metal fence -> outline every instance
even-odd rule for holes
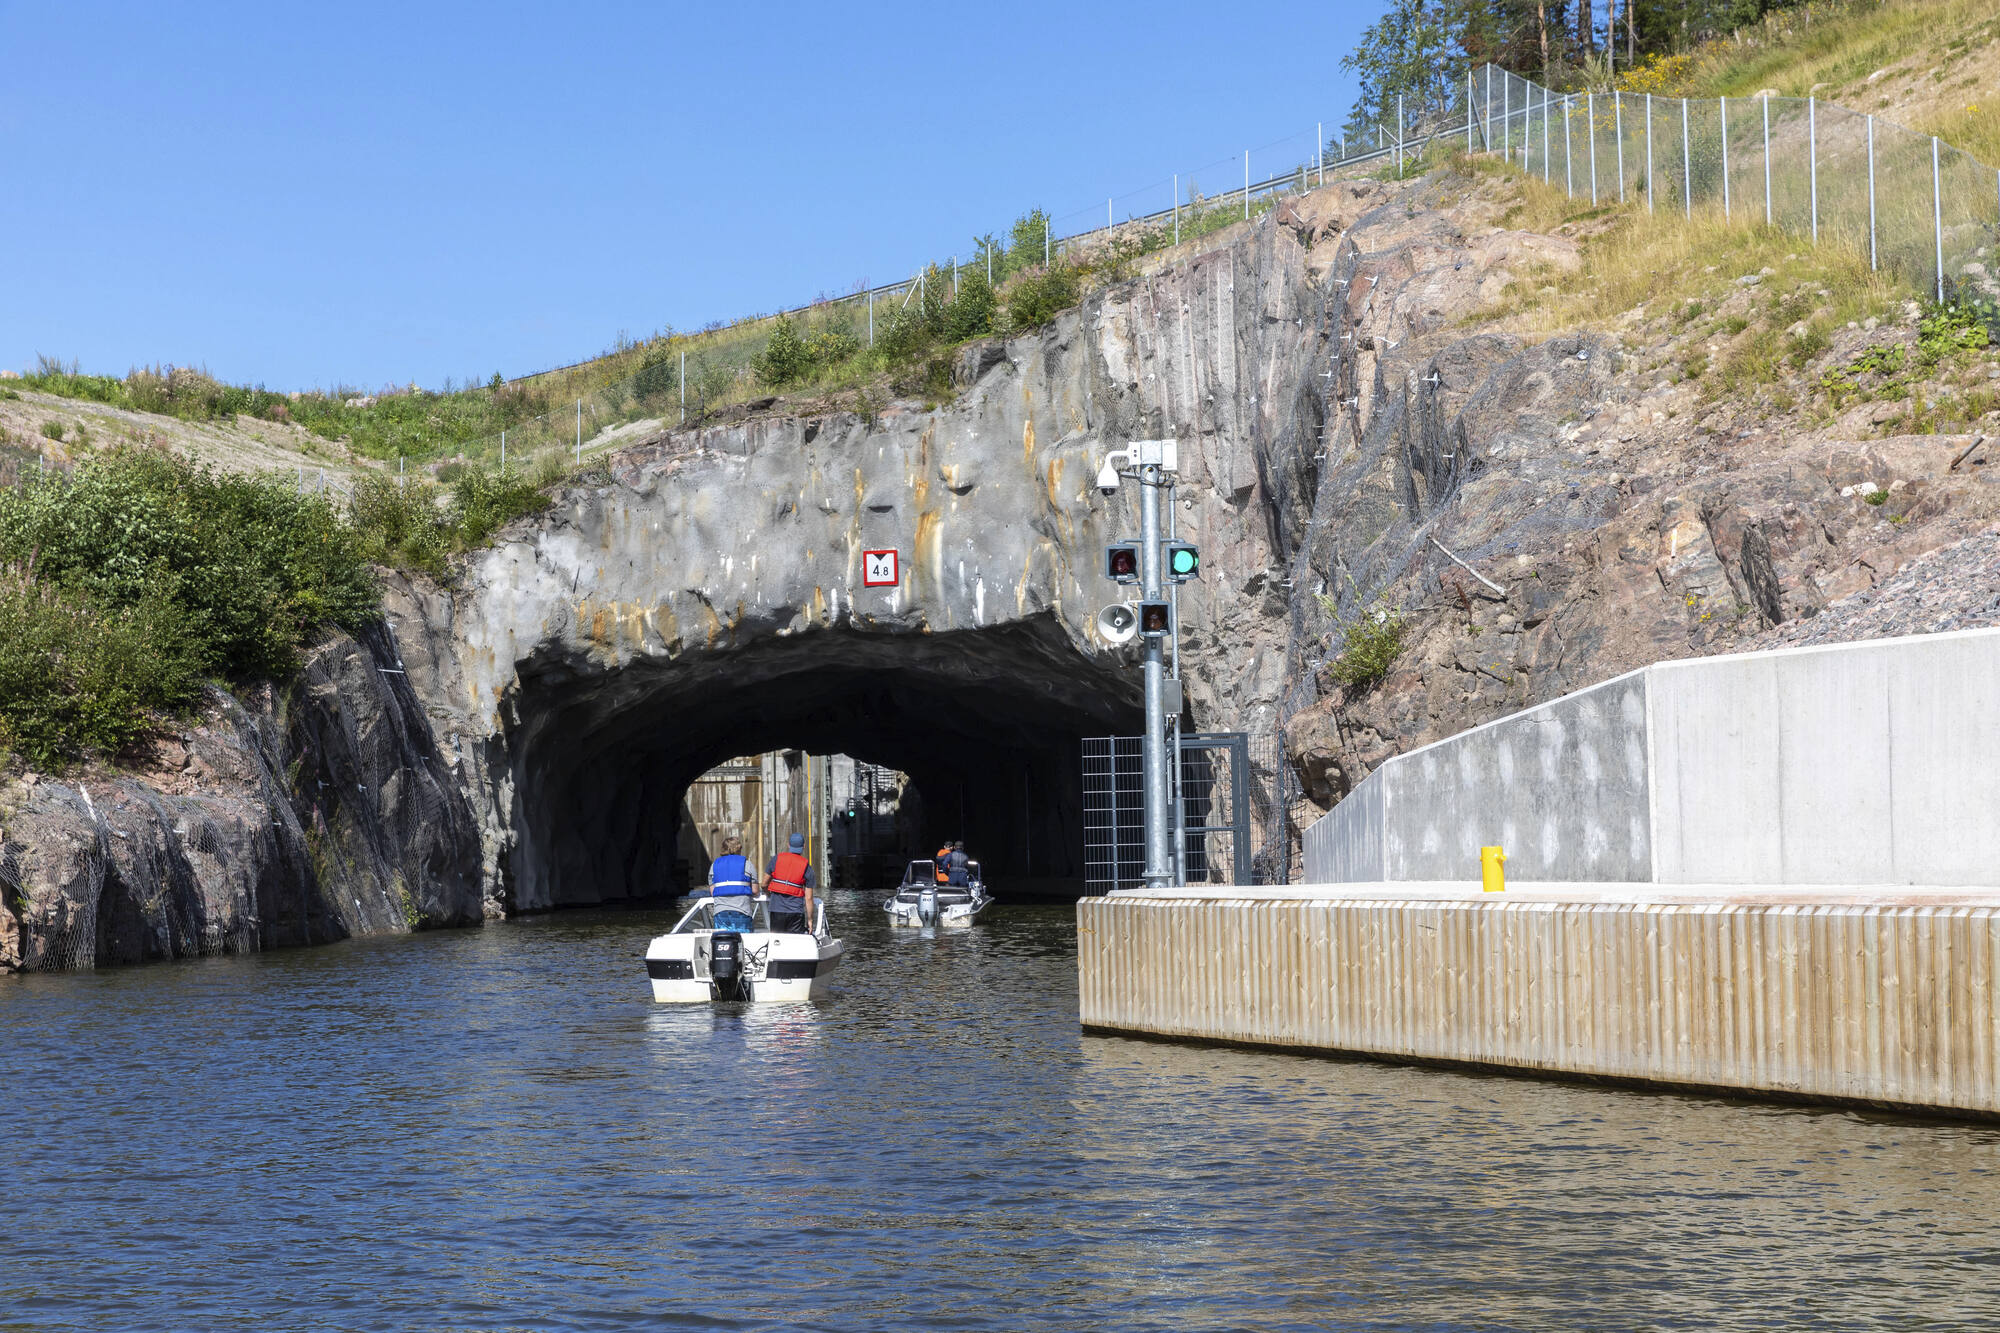
[[[1488,64],[1471,75],[1476,145],[1591,203],[1643,202],[1648,211],[1703,212],[1789,230],[1814,241],[1846,244],[1868,257],[1872,268],[1892,270],[1928,287],[1937,300],[2000,305],[2000,289],[1991,273],[1993,248],[2000,242],[2000,172],[1940,140],[1824,100],[1776,97],[1685,99],[1621,93],[1557,93]]]
[[[1295,791],[1277,736],[1230,733],[1189,733],[1180,737],[1180,760],[1174,775],[1176,881],[1185,884],[1278,884],[1290,882],[1297,864],[1300,794]],[[1144,842],[1142,737],[1086,738],[1082,749],[1086,885],[1091,893],[1138,886],[1143,882]]]

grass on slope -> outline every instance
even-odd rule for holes
[[[1936,135],[1992,166],[2000,167],[2000,15],[1990,0],[1850,0],[1836,4],[1821,3],[1773,13],[1766,21],[1703,48],[1696,58],[1692,79],[1696,96],[1749,96],[1769,87],[1786,96],[1820,95],[1860,112],[1885,115],[1910,129]]]

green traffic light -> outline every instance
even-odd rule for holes
[[[1192,548],[1181,547],[1173,550],[1170,559],[1171,572],[1176,575],[1187,576],[1196,572],[1199,562],[1198,552]]]

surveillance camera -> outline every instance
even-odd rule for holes
[[[1117,468],[1108,457],[1097,475],[1096,485],[1105,496],[1112,496],[1118,493],[1121,483]]]

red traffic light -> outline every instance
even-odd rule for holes
[[[1113,543],[1105,548],[1105,569],[1107,578],[1119,583],[1134,583],[1140,579],[1140,553],[1137,545],[1130,543]]]
[[[1141,633],[1148,636],[1158,636],[1167,634],[1171,628],[1171,612],[1169,603],[1164,601],[1143,601],[1138,604],[1140,629]]]

